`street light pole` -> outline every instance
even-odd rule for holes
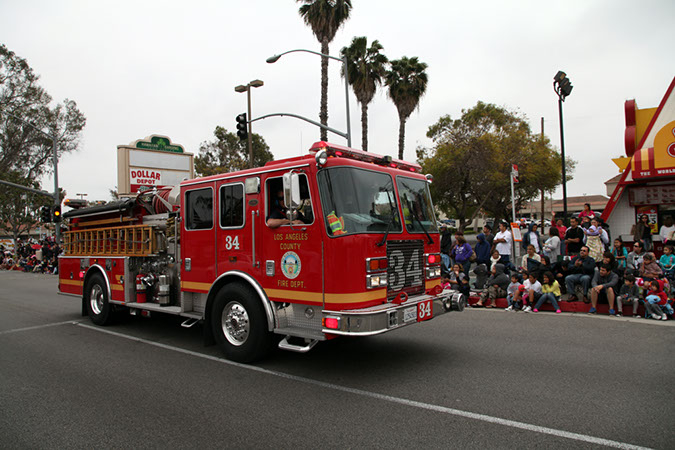
[[[564,72],[558,71],[554,78],[554,84],[553,82],[554,91],[558,96],[558,102],[560,130],[562,169],[563,204],[563,220],[566,225],[567,223],[567,213],[568,215],[567,204],[566,177],[566,166],[564,140],[563,115],[562,103],[571,92],[573,88],[569,79]]]
[[[248,125],[248,135],[247,142],[248,140],[249,162],[249,168],[253,168],[253,157],[252,144],[251,103],[251,87],[260,87],[264,85],[264,82],[261,80],[253,80],[246,85],[241,85],[234,87],[235,91],[240,93],[247,92],[247,97]]]
[[[562,169],[562,177],[563,199],[563,221],[566,225],[568,211],[567,204],[566,177],[566,164],[565,157],[564,136],[563,115],[563,111],[562,106],[563,100],[559,97],[558,104],[559,113],[560,135],[561,147]]]
[[[280,57],[286,54],[296,52],[304,52],[313,54],[335,60],[343,63],[345,78],[346,118],[346,125],[347,131],[346,136],[347,142],[347,146],[351,148],[351,135],[350,116],[349,93],[348,85],[349,85],[346,54],[343,58],[338,58],[333,56],[310,50],[304,49],[294,49],[270,57],[265,61],[268,63],[274,63],[279,60]]]

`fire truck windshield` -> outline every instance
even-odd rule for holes
[[[397,177],[397,183],[403,211],[405,224],[406,228],[409,233],[420,233],[437,232],[436,221],[427,182],[423,180],[401,177]]]
[[[320,171],[318,177],[324,218],[329,235],[335,236],[358,233],[375,233],[398,232],[402,231],[402,227],[394,191],[392,177],[388,174],[350,167],[336,167]]]

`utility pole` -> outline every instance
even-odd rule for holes
[[[544,223],[545,217],[545,192],[543,188],[541,190],[541,231],[543,235],[545,227]],[[544,136],[544,117],[541,117],[541,139],[542,151],[545,145]],[[550,225],[553,226],[553,224]]]

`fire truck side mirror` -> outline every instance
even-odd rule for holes
[[[293,210],[297,209],[300,205],[301,201],[299,181],[299,177],[297,173],[290,172],[283,175],[283,179],[284,201],[287,207]]]

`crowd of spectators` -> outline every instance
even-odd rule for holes
[[[499,223],[499,231],[493,235],[491,226],[485,226],[482,233],[477,235],[475,248],[471,248],[460,231],[453,236],[442,226],[441,250],[444,262],[442,283],[444,287],[461,291],[469,296],[469,288],[480,297],[473,307],[495,307],[497,298],[507,298],[507,311],[537,312],[545,302],[551,303],[556,314],[561,312],[561,302],[583,302],[589,304],[588,313],[596,315],[598,303],[607,303],[610,315],[623,315],[624,306],[632,307],[633,316],[638,317],[639,304],[644,305],[645,317],[660,320],[673,318],[672,295],[675,291],[675,256],[673,246],[675,242],[675,226],[671,217],[667,217],[660,233],[665,244],[663,254],[659,259],[652,251],[651,226],[647,215],[640,216],[634,230],[634,241],[630,252],[619,238],[611,242],[608,228],[587,204],[583,211],[576,217],[571,218],[569,227],[565,227],[562,220],[553,220],[547,238],[540,235],[537,224],[531,224],[523,234],[521,243],[524,253],[519,262],[512,258],[512,235],[506,222]],[[476,283],[469,287],[471,263],[475,263]]]
[[[56,244],[53,238],[47,238],[39,241],[35,239],[22,240],[18,239],[13,252],[0,245],[0,270],[13,270],[36,273],[41,273],[58,274],[58,257],[61,252],[61,248]]]

